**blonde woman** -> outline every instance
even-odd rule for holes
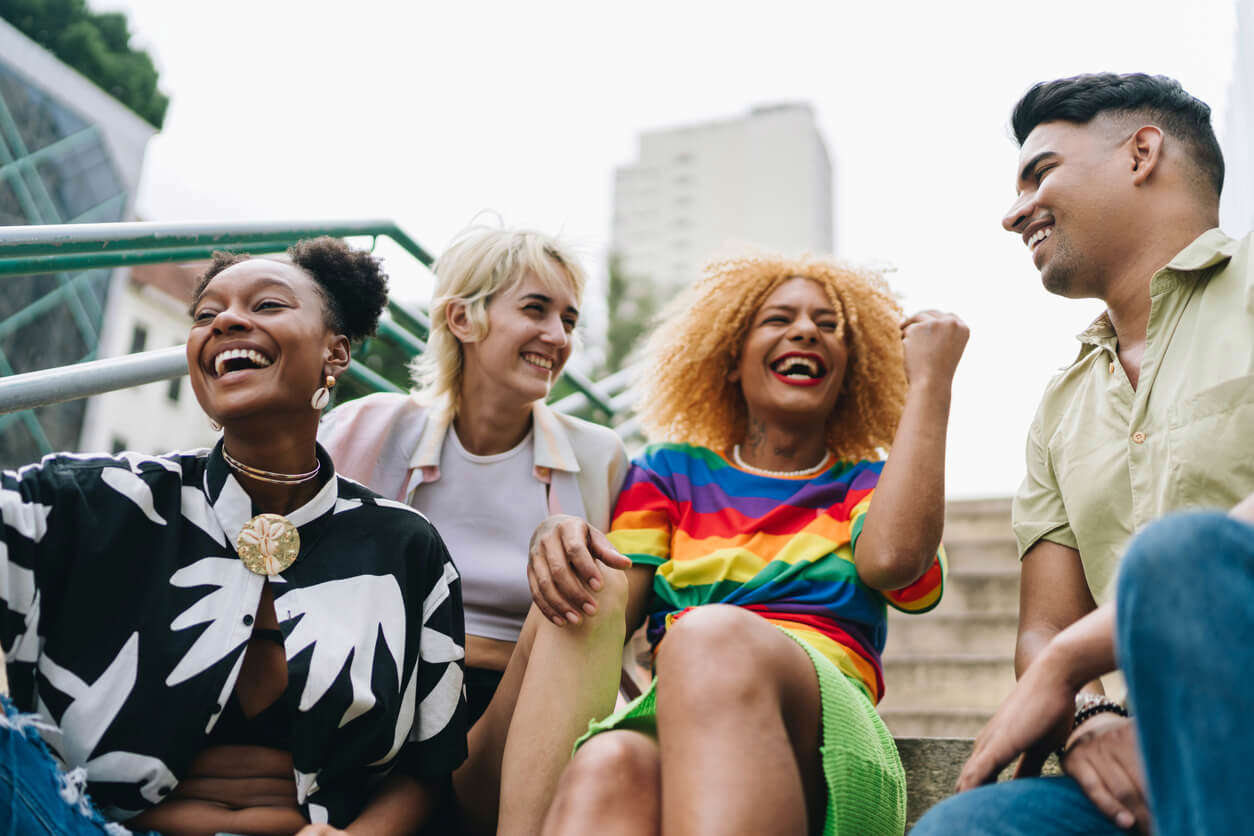
[[[609,541],[630,559],[627,629],[647,618],[656,676],[647,694],[592,728],[564,774],[544,833],[786,833],[901,834],[905,821],[904,775],[893,742],[874,708],[884,691],[880,660],[886,633],[885,606],[916,613],[936,606],[943,586],[944,449],[952,378],[966,341],[967,329],[955,316],[927,311],[906,319],[880,276],[825,260],[760,256],[718,263],[670,310],[648,346],[639,404],[641,420],[655,443],[634,463],[618,500]],[[550,521],[536,539],[541,544],[584,536],[583,522]],[[546,598],[541,608],[559,612],[564,603]]]
[[[376,394],[343,405],[327,415],[319,436],[343,473],[426,514],[439,530],[461,575],[466,622],[466,684],[470,711],[469,758],[452,780],[461,822],[458,826],[474,833],[505,832],[535,833],[575,739],[591,719],[607,715],[614,705],[623,640],[626,560],[613,554],[603,559],[619,568],[599,565],[583,550],[575,566],[560,561],[546,581],[568,588],[575,603],[555,616],[565,630],[530,611],[533,590],[527,569],[528,542],[535,528],[552,513],[571,514],[603,530],[628,468],[623,445],[614,431],[552,411],[544,401],[572,351],[585,279],[584,271],[560,242],[538,232],[478,227],[465,230],[438,260],[428,348],[413,366],[417,389],[412,395]],[[574,580],[575,570],[589,585]]]

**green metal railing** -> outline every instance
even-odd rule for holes
[[[388,238],[427,268],[434,262],[430,253],[399,227],[386,219],[361,221],[214,223],[87,223],[34,226],[0,227],[0,284],[6,276],[53,273],[64,276],[70,272],[168,262],[182,262],[208,259],[215,250],[240,251],[262,254],[282,251],[299,240],[316,236]],[[186,364],[172,348],[16,375],[0,363],[0,411],[0,426],[20,416],[42,447],[47,447],[32,413],[23,410],[186,374]],[[604,387],[569,369],[562,376],[576,392],[554,405],[568,411],[591,405],[612,417],[630,403],[625,375],[608,381]],[[430,324],[425,314],[390,301],[377,336],[410,359],[423,351]],[[72,281],[62,285],[57,294],[46,296],[0,322],[0,338],[66,300],[78,301]],[[404,391],[400,387],[355,358],[346,375],[370,391]]]

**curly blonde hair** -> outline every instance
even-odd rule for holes
[[[744,438],[747,427],[747,407],[738,385],[727,378],[737,364],[752,318],[769,294],[781,283],[796,276],[814,280],[823,287],[837,312],[838,328],[845,339],[849,356],[839,398],[827,424],[828,447],[842,460],[880,459],[891,443],[904,406],[907,385],[900,328],[903,314],[895,295],[879,273],[811,255],[794,259],[772,254],[757,254],[710,263],[701,278],[665,308],[644,348],[637,413],[650,440],[692,443],[723,452]]]

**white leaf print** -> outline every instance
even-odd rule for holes
[[[307,797],[317,792],[319,788],[317,780],[318,776],[318,772],[310,773],[306,773],[294,769],[298,803],[304,803]]]
[[[463,671],[459,665],[449,664],[439,682],[423,700],[418,710],[418,740],[423,741],[431,738],[445,728],[456,710],[462,693]]]
[[[114,467],[105,467],[100,470],[101,479],[104,483],[134,503],[150,521],[162,526],[166,525],[166,521],[155,509],[151,488],[141,477],[132,471]]]
[[[38,595],[34,572],[30,569],[9,562],[7,545],[0,540],[0,566],[5,567],[5,571],[0,572],[0,598],[10,610],[24,615],[34,605]]]
[[[211,625],[200,635],[166,679],[166,686],[174,686],[208,669],[246,641],[249,633],[240,629],[242,613],[253,613],[259,601],[264,579],[247,571],[236,558],[207,557],[177,571],[170,579],[171,585],[181,587],[212,586],[217,588],[199,599],[173,620],[169,629],[176,631],[207,622]],[[246,576],[243,580],[247,594],[241,600],[240,573]]]
[[[85,764],[89,779],[94,782],[103,781],[138,785],[141,796],[152,804],[160,802],[164,797],[162,789],[167,793],[176,786],[177,780],[171,770],[158,758],[130,752],[114,751],[103,754]]]
[[[199,488],[184,486],[182,490],[180,504],[182,516],[194,524],[221,546],[225,548],[226,540],[220,524],[215,516],[206,496]]]
[[[41,541],[47,529],[47,519],[52,510],[51,506],[38,503],[26,502],[18,491],[10,489],[0,489],[0,513],[4,524],[16,530],[19,535],[37,543]]]
[[[403,597],[395,577],[364,575],[286,591],[275,603],[286,611],[284,619],[304,615],[285,642],[289,660],[312,644],[314,649],[307,680],[299,702],[299,710],[307,711],[320,700],[331,686],[351,653],[352,659],[349,672],[352,689],[352,701],[340,721],[340,727],[371,709],[375,703],[371,679],[379,628],[395,663],[397,680],[401,679],[406,625]]]
[[[59,741],[49,740],[60,752],[65,762],[71,766],[85,765],[98,742],[112,723],[134,688],[137,678],[139,633],[133,633],[115,658],[95,682],[89,685],[72,672],[58,664],[45,653],[39,660],[38,669],[51,685],[72,699],[61,718],[56,732],[49,737],[59,737]],[[51,717],[43,707],[42,712]]]

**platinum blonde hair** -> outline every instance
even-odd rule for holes
[[[488,335],[487,305],[496,294],[507,291],[529,273],[535,276],[549,289],[573,289],[577,304],[581,301],[587,275],[567,246],[556,238],[536,231],[473,225],[461,231],[434,264],[436,284],[430,309],[431,326],[426,350],[411,363],[411,374],[419,397],[426,405],[445,400],[457,414],[464,366],[463,343],[450,331],[447,317],[449,305],[456,301],[464,302],[472,331],[471,341],[481,341]]]

